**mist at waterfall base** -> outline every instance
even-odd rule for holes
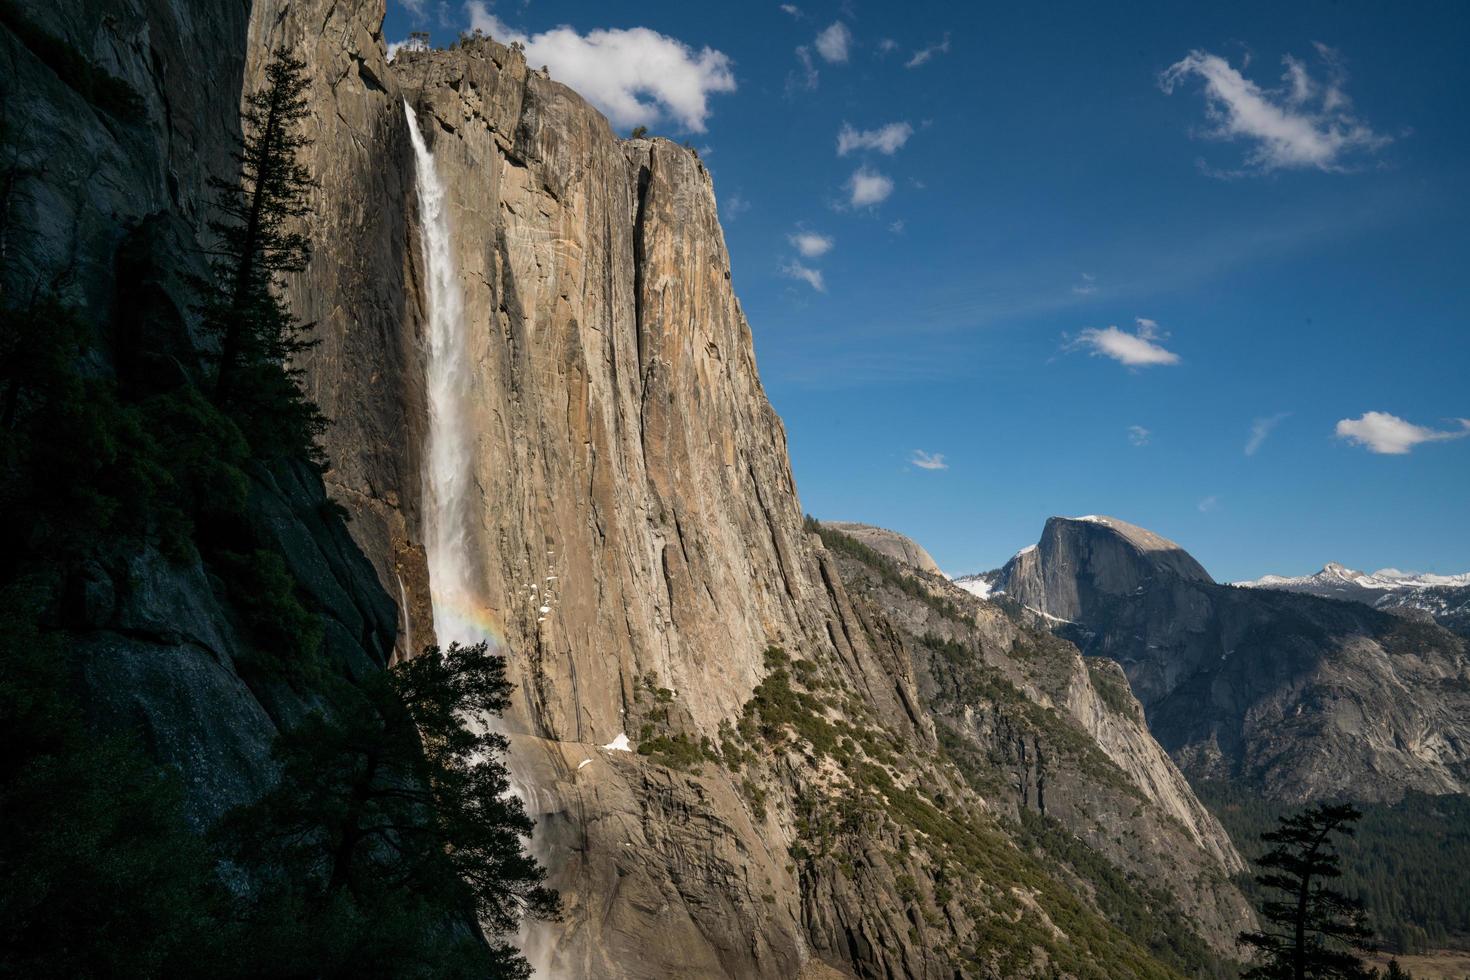
[[[440,645],[490,643],[499,653],[506,653],[505,632],[487,604],[469,529],[473,503],[475,444],[469,413],[472,384],[461,288],[452,250],[448,204],[435,162],[423,138],[414,108],[403,102],[415,159],[421,251],[427,287],[426,388],[429,414],[424,474],[424,540],[435,634]],[[555,977],[551,962],[556,937],[549,924],[525,921],[516,942],[540,978]],[[536,789],[517,772],[512,753],[507,759],[512,790],[535,816]],[[545,866],[547,853],[532,837],[529,850]],[[496,718],[485,718],[479,722],[495,729]]]

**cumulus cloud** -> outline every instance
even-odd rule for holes
[[[941,41],[924,48],[917,50],[905,64],[905,68],[916,68],[925,64],[938,55],[948,53],[950,46],[950,34],[946,32]]]
[[[1248,456],[1254,455],[1264,443],[1276,426],[1286,419],[1291,413],[1283,412],[1267,417],[1256,418],[1252,425],[1250,436],[1244,448],[1244,454]]]
[[[893,192],[893,181],[885,175],[865,167],[861,167],[852,174],[847,184],[850,205],[854,207],[865,207],[875,205],[883,201]]]
[[[841,21],[837,21],[819,33],[815,38],[814,45],[819,55],[828,63],[844,63],[848,61],[852,36],[850,30]]]
[[[1136,447],[1140,447],[1148,445],[1152,434],[1150,430],[1140,425],[1131,425],[1128,429],[1128,439],[1131,445]]]
[[[1082,330],[1078,336],[1065,345],[1066,350],[1087,350],[1094,356],[1107,356],[1129,367],[1139,367],[1177,364],[1180,360],[1179,356],[1163,347],[1160,341],[1167,339],[1167,335],[1162,333],[1155,321],[1140,317],[1136,319],[1137,330],[1134,334],[1113,325],[1103,329],[1089,328]]]
[[[804,258],[818,258],[831,250],[835,243],[832,237],[809,231],[798,231],[788,236],[789,241]]]
[[[560,26],[531,36],[511,29],[490,11],[483,0],[470,0],[465,5],[473,29],[483,30],[501,42],[517,41],[523,45],[529,65],[547,65],[555,78],[576,90],[602,111],[616,128],[655,124],[667,116],[688,131],[703,132],[709,112],[709,95],[735,91],[736,82],[729,57],[707,46],[697,51],[678,40],[646,28],[600,29],[581,34],[569,26]]]
[[[1453,420],[1460,426],[1459,430],[1437,430],[1414,424],[1386,412],[1370,411],[1355,419],[1344,419],[1337,422],[1335,429],[1336,436],[1380,454],[1403,455],[1421,443],[1459,439],[1470,435],[1470,419],[1461,418]]]
[[[805,282],[818,292],[825,292],[824,278],[821,271],[807,266],[798,261],[792,261],[781,268],[782,274],[790,278]]]
[[[926,470],[944,470],[948,468],[944,454],[940,453],[931,454],[919,449],[915,449],[909,462],[914,466]]]
[[[1209,127],[1201,135],[1224,141],[1242,141],[1248,144],[1243,168],[1223,173],[1230,175],[1268,172],[1280,169],[1318,169],[1331,172],[1345,169],[1344,159],[1356,153],[1372,153],[1389,143],[1391,138],[1378,134],[1354,115],[1344,88],[1346,77],[1341,57],[1332,49],[1319,43],[1315,47],[1326,72],[1322,79],[1313,76],[1303,62],[1289,56],[1283,59],[1286,68],[1280,87],[1265,89],[1248,79],[1222,57],[1196,49],[1161,73],[1159,83],[1165,93],[1171,93],[1190,77],[1202,82]]]
[[[872,150],[891,156],[906,143],[915,130],[908,122],[901,121],[888,124],[873,130],[859,130],[845,122],[838,135],[837,152],[840,157],[856,150]]]

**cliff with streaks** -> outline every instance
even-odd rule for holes
[[[538,826],[535,845],[567,902],[566,920],[523,941],[547,976],[1169,976],[1184,968],[1107,910],[1107,900],[1055,853],[1067,840],[1021,834],[1015,799],[946,739],[940,688],[889,610],[853,602],[837,557],[802,521],[781,425],[760,387],[749,328],[734,295],[710,176],[694,153],[664,140],[619,140],[588,103],[490,39],[386,60],[380,0],[126,0],[116,3],[20,4],[37,22],[138,91],[142,104],[125,120],[86,103],[8,29],[1,36],[8,77],[36,96],[16,103],[20,129],[58,135],[13,202],[26,223],[29,272],[66,272],[75,298],[110,331],[117,365],[134,349],[168,349],[182,371],[196,373],[204,350],[184,284],[208,244],[206,175],[227,172],[241,94],[257,86],[270,51],[284,44],[306,59],[311,79],[312,263],[288,285],[293,306],[321,342],[304,360],[311,393],[331,418],[325,491],[352,514],[349,539],[312,470],[285,468],[251,474],[255,533],[285,557],[343,672],[366,672],[435,638],[424,539],[426,277],[405,102],[413,107],[452,204],[449,219],[473,377],[473,503],[462,535],[480,586],[473,612],[503,644],[518,691],[506,719],[517,777]],[[203,568],[164,568],[147,554],[77,573],[87,623],[83,675],[101,727],[143,727],[152,753],[182,770],[199,824],[271,783],[270,738],[312,706],[310,698],[246,684],[234,671],[236,614]],[[1147,807],[1182,815],[1182,840],[1201,874],[1229,873],[1233,859],[1132,735],[1102,717],[1096,685],[1071,669],[1063,689],[1014,683],[1023,700],[1073,717],[1077,751],[1144,760],[1120,777]],[[1010,772],[1001,738],[993,770]]]

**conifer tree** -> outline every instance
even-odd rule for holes
[[[503,710],[510,690],[502,661],[483,645],[426,649],[421,655],[353,686],[330,718],[317,713],[279,738],[274,751],[282,769],[279,785],[260,801],[231,815],[219,832],[228,856],[260,885],[244,914],[255,943],[249,969],[274,975],[415,975],[520,978],[530,975],[525,959],[505,939],[526,915],[543,919],[557,915],[558,897],[543,886],[544,870],[522,847],[534,824],[510,792],[503,735],[473,730],[466,720]]]
[[[1349,804],[1317,804],[1300,813],[1282,817],[1278,829],[1261,834],[1263,841],[1274,846],[1256,862],[1262,870],[1255,881],[1278,896],[1264,902],[1261,913],[1266,929],[1240,934],[1240,942],[1258,952],[1258,963],[1243,975],[1250,980],[1364,980],[1373,976],[1355,950],[1369,950],[1372,936],[1360,904],[1329,884],[1342,874],[1333,836],[1351,836],[1361,813]]]
[[[240,169],[238,180],[210,179],[219,216],[209,223],[218,240],[212,259],[214,281],[206,286],[203,310],[206,327],[216,336],[219,345],[213,391],[215,403],[243,429],[255,454],[262,456],[320,456],[315,442],[324,427],[323,417],[302,391],[300,372],[291,359],[314,345],[305,335],[311,328],[296,321],[278,292],[287,274],[303,271],[312,251],[309,239],[298,227],[311,213],[309,194],[316,185],[299,154],[312,143],[299,129],[308,114],[306,64],[281,46],[266,67],[264,85],[247,97],[242,119],[243,138],[235,157]]]

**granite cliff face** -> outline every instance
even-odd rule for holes
[[[1016,556],[1004,567],[997,586],[1091,655],[1109,657],[1122,664],[1157,737],[1191,775],[1241,780],[1282,800],[1295,801],[1344,795],[1363,800],[1395,800],[1408,788],[1438,794],[1470,789],[1470,729],[1466,725],[1470,672],[1463,638],[1431,624],[1418,623],[1353,604],[1282,592],[1217,585],[1178,545],[1114,518],[1049,519],[1038,546]]]
[[[1019,628],[972,607],[961,668],[1003,672],[1019,701],[951,700],[983,765],[966,768],[943,742],[937,703],[957,692],[915,648],[899,607],[853,602],[835,554],[802,522],[781,425],[759,387],[749,329],[734,296],[710,178],[695,154],[664,140],[621,141],[582,99],[489,39],[386,61],[380,0],[132,0],[120,3],[22,4],[31,17],[141,93],[137,115],[122,120],[84,102],[7,30],[0,32],[8,77],[37,97],[15,102],[23,129],[57,136],[13,200],[33,273],[71,270],[72,293],[109,332],[120,365],[142,332],[195,373],[201,346],[183,283],[207,243],[205,177],[227,172],[240,95],[256,86],[270,51],[284,44],[309,62],[315,256],[288,289],[296,313],[315,324],[320,345],[305,358],[311,393],[330,417],[326,486],[306,467],[251,472],[254,533],[284,558],[323,624],[333,664],[354,676],[435,639],[425,546],[426,271],[405,102],[413,107],[451,202],[452,245],[473,376],[473,503],[463,535],[480,584],[474,611],[503,643],[518,690],[507,718],[515,770],[538,829],[535,844],[568,904],[565,922],[523,938],[544,975],[569,977],[1170,975],[1144,937],[1125,932],[1093,889],[1012,823],[1047,794],[1047,811],[1128,872],[1178,876],[1168,883],[1216,948],[1240,916],[1228,889],[1185,880],[1233,872],[1239,859],[1187,793],[1107,678],[1065,651],[1046,672],[1018,665]],[[235,672],[238,616],[202,567],[174,568],[147,552],[79,573],[84,680],[99,726],[144,729],[151,751],[184,772],[191,813],[200,825],[271,783],[270,739],[311,707],[310,698],[244,682]],[[1106,759],[1112,789],[1088,802],[1092,782],[1035,754],[1054,748],[1034,711],[1063,716],[1064,755]],[[1134,848],[1122,823],[1137,806],[1149,839]],[[348,538],[325,493],[353,515]]]

